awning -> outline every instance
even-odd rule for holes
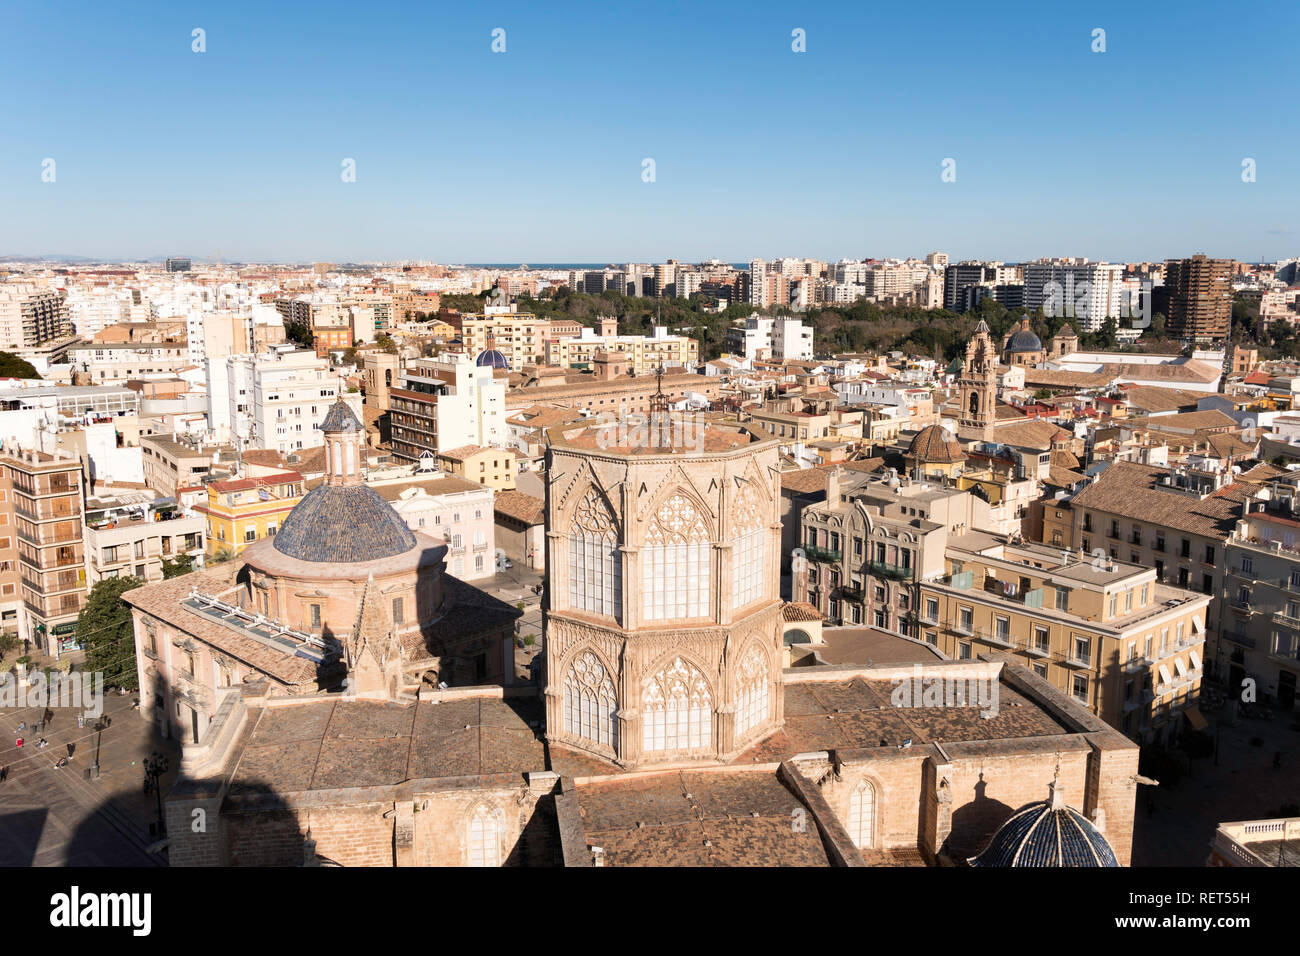
[[[1204,630],[1204,625],[1201,618],[1193,617],[1192,620],[1192,627],[1193,633],[1202,633]]]
[[[1161,683],[1166,684],[1172,683],[1172,678],[1165,664],[1160,664],[1158,670],[1158,672],[1160,677]]]
[[[1192,706],[1183,711],[1184,715],[1192,729],[1199,731],[1203,731],[1208,729],[1208,723],[1198,707]]]
[[[1192,650],[1189,655],[1191,660],[1193,670],[1200,670],[1202,665],[1201,658],[1196,650]]]
[[[1187,670],[1186,666],[1181,658],[1177,658],[1174,663],[1176,672],[1180,677],[1185,677],[1187,674]]]

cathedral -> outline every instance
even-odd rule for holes
[[[869,665],[789,664],[786,633],[807,623],[806,608],[780,600],[780,490],[776,440],[736,419],[677,416],[656,400],[649,416],[632,422],[559,424],[548,432],[543,666],[535,681],[512,680],[513,635],[491,603],[445,572],[446,543],[409,530],[360,479],[359,422],[340,404],[325,419],[328,477],[295,508],[276,537],[249,547],[239,567],[203,571],[131,591],[144,716],[182,737],[182,773],[165,800],[171,866],[1054,865],[1126,865],[1130,852],[1137,774],[1137,746],[1008,656],[952,661],[902,639]],[[899,698],[898,686],[975,686],[995,688],[996,709],[919,692]],[[1070,823],[1070,846],[1048,845],[1048,812]]]

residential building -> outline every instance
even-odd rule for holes
[[[83,470],[80,461],[60,453],[52,455],[11,445],[0,454],[0,467],[5,473],[10,491],[3,505],[17,545],[23,609],[22,637],[31,638],[36,647],[53,656],[78,648],[73,632],[86,596],[85,551],[83,529]]]
[[[1226,339],[1231,329],[1232,301],[1231,280],[1236,262],[1230,259],[1211,259],[1199,254],[1187,259],[1172,259],[1165,262],[1165,283],[1169,298],[1168,330],[1171,334],[1198,341]]]
[[[230,478],[207,482],[207,502],[196,506],[194,510],[204,516],[208,557],[236,556],[255,541],[275,537],[289,513],[304,494],[304,481],[300,474],[292,470],[259,476]]]
[[[515,489],[517,468],[515,452],[511,449],[487,447],[475,445],[468,445],[441,451],[437,454],[438,465],[448,473],[499,491]]]
[[[401,386],[389,388],[390,418],[393,453],[400,460],[414,462],[444,450],[468,445],[501,446],[509,439],[505,425],[506,403],[506,382],[495,374],[496,368],[480,355],[477,362],[464,353],[446,353],[434,359],[422,359],[409,361],[401,373]]]

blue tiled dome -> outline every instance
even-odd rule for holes
[[[361,484],[345,485],[324,484],[314,489],[294,507],[273,539],[274,547],[283,554],[300,560],[327,563],[352,563],[368,561],[400,554],[417,546],[415,535],[387,501],[370,487]]]
[[[509,368],[508,363],[503,353],[495,349],[488,349],[481,352],[476,359],[476,365],[508,370]]]
[[[1007,345],[1007,350],[1013,352],[1034,352],[1041,351],[1043,347],[1041,340],[1031,329],[1020,329],[1011,336]]]
[[[361,422],[349,406],[340,397],[330,408],[321,423],[320,428],[325,433],[362,432],[364,428]]]
[[[1103,835],[1080,813],[1057,799],[1032,803],[1019,809],[1002,825],[982,852],[968,861],[973,867],[1119,867],[1117,859]]]

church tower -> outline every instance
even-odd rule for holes
[[[998,354],[985,321],[981,320],[967,348],[965,362],[958,382],[960,398],[959,438],[971,441],[992,441],[996,418],[996,403]]]

